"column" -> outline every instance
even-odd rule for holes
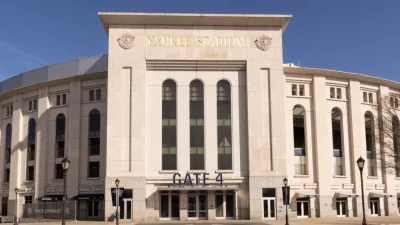
[[[365,136],[363,136],[364,122],[364,114],[360,111],[361,99],[360,82],[356,80],[349,80],[349,125],[350,151],[350,166],[352,178],[352,182],[354,183],[354,187],[353,192],[361,196],[352,201],[357,204],[354,207],[357,216],[362,216],[362,199],[361,182],[361,178],[357,163],[356,162],[359,157],[362,156],[364,160],[367,160],[365,155],[366,147]],[[366,161],[363,172],[364,192],[365,204],[366,210],[368,207],[368,194],[366,190],[367,180],[367,163]]]
[[[316,166],[316,176],[318,184],[318,194],[319,192],[318,203],[316,206],[317,217],[323,217],[334,216],[334,212],[332,209],[332,197],[330,193],[331,178],[334,174],[329,174],[333,170],[324,166],[324,162],[330,162],[332,155],[332,146],[326,146],[326,143],[332,143],[328,140],[331,139],[328,122],[332,112],[327,108],[326,84],[324,76],[314,75],[313,86],[313,90],[314,96],[313,100],[314,108],[314,131],[316,143],[315,142]]]
[[[215,191],[208,191],[207,199],[208,207],[207,205],[208,213],[207,211],[208,216],[208,220],[215,220],[216,216],[216,212],[215,207],[216,209],[215,200]]]
[[[81,81],[75,81],[70,83],[70,89],[68,102],[69,106],[68,111],[68,130],[65,132],[68,133],[68,140],[66,155],[71,162],[71,166],[69,168],[67,172],[67,199],[68,199],[78,194],[79,182],[80,175],[79,169],[87,170],[87,164],[85,168],[79,168],[80,155],[81,119]],[[103,164],[99,166],[104,166]]]
[[[205,122],[205,136],[204,134],[205,140],[205,169],[208,171],[214,171],[218,169],[218,155],[217,148],[218,144],[217,135],[217,109],[216,84],[212,84],[205,83],[204,90],[204,98],[205,116],[204,114]]]
[[[21,197],[18,197],[18,204],[16,200],[16,195],[14,190],[16,187],[19,188],[21,187],[21,183],[24,179],[22,177],[22,170],[27,168],[21,166],[23,161],[21,151],[23,138],[22,135],[22,107],[23,102],[22,99],[22,94],[16,94],[13,98],[13,108],[12,125],[11,154],[10,171],[9,192],[8,215],[14,215],[15,211],[16,203],[18,208],[17,208],[18,216],[22,214],[22,206]]]
[[[179,197],[180,195],[180,219],[181,221],[186,220],[187,220],[187,218],[188,210],[187,212],[188,206],[188,199],[187,192],[185,191],[181,191]]]
[[[43,88],[39,89],[38,105],[38,111],[36,132],[37,136],[37,148],[35,149],[36,153],[35,160],[36,163],[35,168],[35,199],[44,195],[46,186],[47,178],[47,170],[46,166],[48,161],[48,151],[54,150],[51,148],[48,149],[48,140],[50,133],[48,132],[49,118],[49,113],[48,109],[50,106],[49,99],[49,95],[48,86]]]
[[[184,172],[190,170],[190,128],[189,107],[190,109],[189,100],[189,86],[185,84],[186,85],[179,85],[179,81],[177,81],[177,140],[177,170]]]

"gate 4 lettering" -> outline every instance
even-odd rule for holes
[[[172,183],[173,181],[173,185],[184,186],[189,186],[200,185],[204,186],[209,185],[206,183],[208,179],[209,181],[208,173],[194,173],[192,174],[186,173],[183,180],[182,179],[181,174],[177,173],[176,172],[173,176]],[[223,183],[223,177],[221,173],[219,173],[215,179],[215,181],[219,183],[221,186]]]

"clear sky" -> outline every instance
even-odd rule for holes
[[[79,58],[108,53],[107,36],[97,15],[98,11],[129,12],[164,12],[197,13],[289,14],[294,15],[283,37],[284,62],[300,62],[300,66],[322,68],[361,73],[385,78],[400,81],[399,69],[400,35],[400,0],[330,0],[197,0],[111,0],[107,1],[99,0],[0,0],[0,80],[43,66]]]

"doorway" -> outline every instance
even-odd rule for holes
[[[337,217],[346,217],[347,215],[347,200],[345,199],[337,199],[336,202]]]
[[[266,198],[262,198],[263,210],[263,219],[274,219],[276,218],[275,211],[276,207],[275,198],[269,197],[264,197]]]
[[[203,220],[207,219],[207,194],[203,193],[188,193],[188,219],[194,219]]]
[[[224,192],[220,191],[215,193],[215,199],[216,219],[234,219],[235,217],[235,195],[233,191],[228,191]]]
[[[132,199],[123,199],[123,203],[120,207],[120,219],[123,220],[132,220]]]
[[[160,192],[160,218],[163,219],[170,219],[175,220],[179,219],[180,215],[179,200],[179,192],[173,192],[169,193],[168,191],[164,192]]]
[[[379,214],[378,209],[379,211],[379,199],[370,199],[370,208],[371,216],[378,216]]]
[[[297,218],[308,218],[309,216],[309,199],[307,198],[297,198],[296,203],[297,201]]]

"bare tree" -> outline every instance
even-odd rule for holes
[[[400,93],[396,93],[394,94],[390,94],[390,96],[385,96],[381,97],[378,101],[377,111],[379,115],[376,121],[376,125],[380,134],[375,136],[377,143],[380,143],[380,147],[376,154],[376,159],[380,162],[382,171],[387,171],[395,174],[398,178],[400,175],[400,125],[399,121],[400,115]]]

